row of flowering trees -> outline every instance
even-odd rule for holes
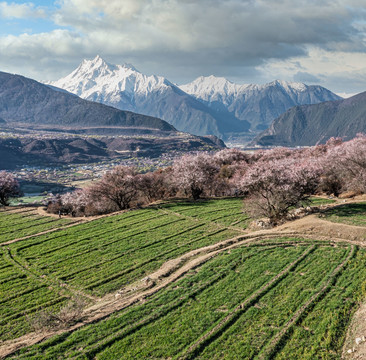
[[[343,142],[339,139],[331,139],[324,145],[301,149],[276,148],[271,150],[257,151],[251,154],[233,149],[226,149],[214,154],[200,153],[196,155],[186,155],[176,160],[173,166],[153,172],[141,174],[133,168],[120,166],[108,173],[97,183],[88,188],[61,196],[49,205],[49,211],[61,211],[78,215],[91,215],[126,209],[159,200],[174,197],[185,197],[196,200],[202,197],[235,196],[242,195],[247,206],[252,212],[269,218],[273,224],[286,215],[290,209],[306,202],[310,195],[320,192],[337,196],[346,190],[361,193],[366,192],[366,137],[361,135],[351,141]]]

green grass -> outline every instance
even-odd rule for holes
[[[42,309],[58,308],[66,300],[61,294],[49,287],[46,282],[40,282],[29,273],[18,268],[9,258],[4,250],[0,254],[0,339],[5,340],[20,336],[31,330],[28,317],[33,314],[38,312]]]
[[[148,209],[96,220],[91,224],[83,224],[52,234],[48,234],[30,239],[26,242],[20,242],[12,246],[12,251],[15,257],[25,266],[39,270],[44,274],[49,275],[97,295],[101,295],[120,288],[140,278],[158,268],[166,261],[194,249],[226,239],[237,236],[238,232],[203,222],[164,213],[155,209]]]
[[[13,206],[15,206],[23,204],[42,204],[42,203],[46,198],[46,196],[38,195],[35,195],[31,196],[25,196],[17,198],[15,198],[10,201],[10,205]]]
[[[287,247],[271,247],[277,241],[268,241],[267,246],[238,248],[219,255],[186,276],[150,298],[145,304],[139,304],[114,314],[109,318],[84,327],[74,332],[57,336],[17,353],[16,358],[36,358],[49,359],[58,358],[135,359],[195,358],[204,359],[250,359],[258,357],[291,317],[310,297],[318,292],[338,265],[350,254],[350,247],[318,246],[276,283],[258,296],[252,305],[239,311],[212,336],[207,338],[191,355],[187,349],[222,320],[241,303],[272,279],[308,249],[311,244]],[[334,278],[332,285],[325,295],[317,299],[280,343],[276,355],[277,359],[338,359],[348,323],[358,301],[364,298],[362,287],[366,273],[366,252],[359,250],[346,266],[338,277]]]
[[[191,201],[182,201],[177,203],[175,202],[162,205],[163,209],[178,213],[188,217],[192,217],[200,220],[213,222],[225,226],[234,226],[238,228],[245,229],[250,221],[249,217],[244,213],[243,206],[243,202],[241,198],[229,198],[231,199],[213,200],[200,200],[195,202]]]
[[[340,206],[335,207],[326,211],[325,214],[326,219],[333,222],[342,223],[359,226],[366,226],[366,202],[360,203],[347,204]]]
[[[0,211],[0,244],[15,239],[33,235],[41,232],[58,228],[61,226],[73,223],[75,220],[64,218],[60,219],[51,217],[37,215],[34,209],[29,209],[25,208],[22,212]]]
[[[352,250],[346,243],[333,246],[328,242],[295,238],[271,238],[259,240],[242,247],[225,250],[150,297],[104,319],[85,326],[71,333],[61,334],[39,344],[21,350],[13,356],[18,359],[96,358],[101,359],[239,359],[260,359],[265,358],[288,359],[338,359],[349,322],[359,303],[365,299],[366,253],[363,249]],[[29,319],[43,309],[59,309],[74,292],[101,297],[136,282],[157,269],[165,262],[193,250],[241,235],[249,220],[243,212],[241,198],[190,202],[184,201],[167,203],[156,208],[142,209],[102,218],[24,240],[0,247],[0,340],[14,339],[31,331]],[[1,240],[14,238],[18,233],[31,233],[48,224],[49,218],[39,217],[31,211],[16,213],[0,211]],[[287,328],[287,322],[312,299],[295,323]],[[360,209],[353,207],[350,218],[360,217]],[[335,275],[335,270],[351,255],[350,260]]]
[[[21,241],[7,245],[3,249],[4,262],[0,266],[0,301],[3,305],[0,317],[4,321],[0,325],[0,339],[7,339],[21,335],[30,330],[26,315],[35,313],[42,307],[53,306],[59,302],[63,303],[70,294],[70,289],[100,296],[123,287],[142,278],[147,274],[159,268],[164,262],[197,248],[237,236],[239,232],[227,229],[220,225],[166,213],[158,209],[144,209],[108,217],[42,235],[37,235]],[[34,210],[26,209],[20,212],[0,211],[1,243],[69,224],[72,219],[58,219],[36,215]],[[62,282],[68,285],[67,290],[61,287]]]
[[[335,203],[335,200],[327,198],[313,197],[312,196],[309,200],[311,201],[310,206],[317,206],[331,204]]]

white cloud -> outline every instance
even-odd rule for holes
[[[362,52],[353,52],[331,51],[313,47],[309,48],[307,56],[300,57],[281,61],[275,60],[268,61],[265,66],[262,66],[258,69],[264,78],[281,78],[299,80],[297,77],[298,73],[303,73],[310,74],[314,77],[318,78],[318,83],[336,92],[354,94],[366,90],[366,53]]]
[[[357,94],[355,93],[338,93],[336,94],[343,98],[348,98],[353,96]]]
[[[58,0],[56,9],[50,16],[55,25],[63,29],[47,33],[4,37],[0,39],[0,65],[14,68],[20,65],[23,72],[40,79],[60,77],[71,71],[84,57],[92,58],[98,53],[109,61],[118,63],[129,61],[144,72],[164,75],[176,82],[188,81],[199,75],[215,74],[244,82],[254,81],[262,82],[278,78],[314,81],[319,78],[323,85],[334,86],[337,81],[342,81],[337,91],[355,92],[352,87],[359,89],[366,74],[366,69],[362,66],[366,59],[366,13],[363,0],[299,0],[295,3],[290,0]],[[19,5],[13,3],[1,2],[0,9],[2,16],[29,16],[43,10],[30,3]],[[38,64],[42,64],[42,69],[37,69]]]
[[[33,3],[25,3],[21,4],[4,2],[0,2],[0,18],[8,18],[10,19],[15,18],[19,19],[26,18],[42,18],[46,17],[46,13],[44,9],[36,7]]]

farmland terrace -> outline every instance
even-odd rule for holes
[[[345,358],[354,358],[366,350],[366,344],[362,341],[354,348],[355,338],[364,330],[353,318],[366,296],[366,202],[356,202],[327,204],[322,211],[268,230],[252,230],[249,217],[243,212],[241,199],[221,199],[194,202],[172,201],[141,209],[92,218],[63,218],[41,215],[37,208],[11,208],[0,211],[0,356],[19,359],[53,359],[58,358],[97,359],[237,359],[340,359],[343,352]],[[78,317],[62,321],[66,309],[71,312],[75,303],[83,303],[83,308]]]

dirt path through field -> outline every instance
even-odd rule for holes
[[[95,304],[84,310],[82,320],[76,324],[64,329],[35,333],[30,333],[17,339],[0,342],[0,359],[17,351],[18,349],[38,343],[55,335],[73,331],[85,325],[105,318],[111,314],[141,301],[157,292],[183,276],[189,271],[199,266],[220,253],[239,246],[247,246],[252,243],[261,240],[282,237],[295,237],[321,240],[333,243],[340,242],[366,247],[366,228],[329,222],[321,219],[314,215],[310,215],[301,219],[287,223],[274,229],[257,231],[241,235],[234,238],[225,240],[215,244],[191,251],[175,259],[170,260],[163,264],[161,268],[151,274],[142,282],[128,289],[123,289],[114,294],[110,294],[99,300]]]
[[[355,312],[353,319],[349,328],[347,334],[346,340],[343,347],[342,355],[342,359],[351,360],[362,360],[366,359],[366,344],[365,340],[366,332],[366,302]]]

